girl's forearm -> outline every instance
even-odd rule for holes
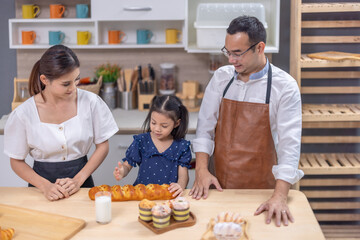
[[[183,167],[179,166],[178,175],[178,181],[177,183],[184,189],[185,189],[187,185],[189,180],[188,173],[188,169],[185,167]]]

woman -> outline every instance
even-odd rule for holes
[[[34,186],[40,189],[48,200],[53,201],[68,197],[78,191],[80,187],[93,187],[94,183],[91,175],[103,161],[107,155],[109,147],[108,139],[117,132],[118,128],[109,109],[99,96],[89,92],[75,88],[80,78],[79,62],[77,57],[72,50],[62,45],[55,45],[47,50],[33,68],[29,80],[29,92],[32,97],[15,109],[10,115],[7,121],[4,132],[5,138],[4,151],[10,158],[12,168],[16,174],[29,183],[29,186]],[[33,169],[24,161],[27,154],[34,158],[34,164]],[[87,154],[93,142],[97,148],[87,162]]]

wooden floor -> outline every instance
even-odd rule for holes
[[[359,240],[360,238],[360,225],[320,225],[323,232],[325,236],[326,240]]]

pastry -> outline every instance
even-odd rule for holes
[[[170,222],[171,209],[166,205],[162,204],[158,205],[155,205],[152,209],[152,218],[154,227],[159,228],[163,228],[167,226],[169,226]]]
[[[245,220],[239,215],[241,214],[230,212],[222,212],[218,214],[215,220],[216,223],[227,222],[233,222],[237,224],[243,224]]]
[[[158,185],[160,184],[149,184],[147,185],[139,184],[135,186],[129,185],[120,186],[118,185],[111,186],[105,185],[96,186],[90,189],[88,194],[90,199],[93,200],[95,199],[95,194],[100,191],[107,191],[111,192],[112,196],[112,201],[120,201],[141,200],[145,199],[152,200],[168,200],[173,198],[172,193],[168,190],[169,186],[168,184]]]
[[[217,240],[237,240],[241,238],[242,233],[242,229],[241,225],[237,224],[233,222],[218,222],[220,223],[216,223],[213,229],[213,232]]]
[[[0,239],[3,240],[11,240],[15,232],[16,231],[12,228],[4,229],[4,230],[0,228]]]
[[[179,197],[175,199],[170,201],[173,211],[173,216],[176,221],[184,221],[188,220],[189,216],[189,211],[190,205],[186,198],[182,197]]]
[[[139,216],[141,220],[146,221],[151,221],[152,219],[152,215],[151,211],[153,207],[156,203],[152,201],[145,199],[143,199],[139,204]]]

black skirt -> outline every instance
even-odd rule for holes
[[[55,183],[58,178],[72,178],[86,165],[87,161],[87,156],[85,156],[75,160],[63,162],[40,162],[35,160],[34,163],[33,170],[39,175],[53,183]],[[84,188],[94,187],[94,182],[91,174],[86,180],[81,187]],[[34,187],[33,185],[29,184],[29,187]]]

